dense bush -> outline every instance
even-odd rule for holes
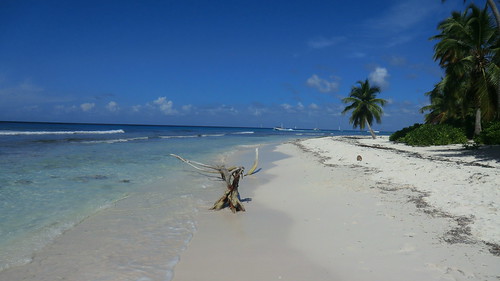
[[[492,145],[495,144],[500,144],[500,121],[495,121],[497,122],[492,122],[486,125],[483,129],[479,136],[474,140],[477,142],[484,144]]]
[[[425,124],[411,131],[398,141],[414,146],[426,146],[437,145],[458,144],[462,144],[467,142],[468,140],[463,129],[461,129],[445,124],[434,125],[432,124]]]
[[[390,141],[400,142],[400,139],[404,138],[408,133],[416,129],[422,125],[423,124],[415,123],[414,125],[407,127],[393,133],[389,138]]]

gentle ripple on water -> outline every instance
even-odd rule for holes
[[[0,252],[0,278],[29,276],[35,272],[38,280],[50,280],[55,276],[65,276],[70,279],[101,280],[169,280],[179,254],[187,244],[196,228],[194,217],[199,206],[206,207],[223,189],[219,182],[207,177],[202,177],[168,154],[173,153],[204,162],[222,161],[220,155],[237,146],[241,149],[252,149],[257,144],[279,142],[302,136],[274,132],[268,129],[140,126],[60,124],[21,124],[0,122]],[[35,254],[39,262],[15,268],[7,268],[29,263]]]

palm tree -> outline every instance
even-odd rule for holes
[[[496,23],[497,25],[497,29],[500,34],[500,13],[496,4],[494,0],[486,0],[487,4],[490,8],[495,18]],[[444,2],[447,0],[443,0],[440,2]],[[466,1],[467,0],[462,1],[465,3]]]
[[[492,12],[496,22],[497,34],[498,37],[500,34],[500,12],[494,0],[487,0],[486,2]],[[497,109],[496,107],[497,113],[497,119],[499,119],[500,121],[500,86],[498,86],[497,90],[496,88],[497,94]],[[447,0],[441,0],[441,2],[445,2]],[[463,0],[464,4],[467,0]]]
[[[342,112],[342,114],[352,110],[352,114],[349,120],[350,124],[353,124],[354,128],[359,127],[362,131],[367,125],[374,140],[376,137],[371,127],[374,117],[377,123],[381,123],[381,116],[383,113],[382,107],[388,102],[383,99],[376,98],[376,95],[381,91],[379,87],[375,86],[371,86],[368,79],[364,81],[358,81],[359,86],[353,86],[349,95],[350,96],[341,100],[345,103],[351,103]]]
[[[423,107],[420,109],[420,113],[425,113],[426,111],[430,111],[425,116],[425,124],[438,124],[442,123],[447,120],[448,120],[454,107],[450,107],[447,102],[446,97],[443,92],[442,87],[442,82],[436,84],[433,90],[424,94],[427,96],[429,96],[431,104]]]
[[[475,135],[480,133],[482,119],[490,120],[496,117],[496,109],[495,102],[498,97],[496,91],[500,85],[500,68],[498,32],[492,23],[491,18],[486,9],[480,9],[474,5],[470,5],[464,13],[453,12],[451,17],[440,23],[437,28],[442,32],[431,38],[441,40],[434,46],[435,52],[434,58],[445,70],[446,75],[442,82],[443,84],[444,95],[448,96],[452,95],[461,101],[463,107],[473,108],[475,116]]]
[[[428,112],[425,116],[425,124],[438,124],[450,122],[454,123],[458,120],[465,120],[467,116],[468,110],[464,105],[465,105],[460,94],[459,90],[450,91],[444,87],[448,84],[452,84],[447,81],[450,77],[448,76],[441,79],[443,80],[437,83],[432,91],[425,93],[430,99],[431,104],[423,107],[420,110],[421,113]],[[456,85],[460,85],[458,82]]]

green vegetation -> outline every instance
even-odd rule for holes
[[[500,121],[495,121],[497,122],[492,122],[486,125],[484,129],[481,133],[475,140],[476,142],[491,145],[500,145]]]
[[[352,103],[343,110],[342,115],[349,111],[353,111],[349,121],[351,125],[352,123],[354,128],[358,127],[363,130],[367,125],[374,140],[376,137],[371,127],[374,117],[377,123],[381,123],[381,116],[383,112],[382,108],[387,102],[386,100],[377,98],[375,97],[381,91],[379,87],[375,86],[371,86],[368,79],[364,81],[358,81],[359,86],[353,86],[351,90],[350,95],[342,100],[345,103]]]
[[[465,144],[468,140],[463,130],[446,124],[437,124],[439,125],[427,124],[422,125],[416,124],[411,127],[406,128],[393,134],[391,137],[392,139],[395,134],[404,136],[397,138],[396,141],[405,143],[412,146],[426,146],[437,145],[460,144]],[[401,131],[405,130],[405,132]]]
[[[464,12],[453,12],[451,16],[438,25],[439,34],[430,39],[440,41],[434,46],[435,53],[434,58],[445,71],[445,75],[441,81],[435,85],[434,89],[426,94],[430,97],[431,104],[422,108],[421,112],[429,112],[425,118],[426,124],[460,124],[464,127],[474,127],[473,135],[477,136],[481,134],[482,122],[488,122],[499,119],[500,111],[500,47],[499,32],[492,19],[487,9],[480,9],[474,5],[470,5]],[[472,121],[473,126],[469,125]]]
[[[401,140],[410,132],[416,129],[421,126],[422,126],[422,124],[416,123],[414,125],[407,127],[395,132],[390,136],[389,140],[391,141],[398,142],[402,142]]]
[[[500,144],[500,14],[494,0],[488,0],[484,9],[479,8],[473,4],[469,5],[463,12],[453,12],[450,17],[441,22],[438,26],[439,33],[429,39],[438,41],[434,48],[434,60],[438,62],[444,71],[444,77],[435,85],[433,89],[425,94],[430,100],[430,104],[420,109],[421,113],[425,113],[425,124],[415,124],[398,131],[390,136],[391,141],[400,142],[415,146],[422,146],[456,144],[464,144],[465,149],[478,149],[479,143],[488,144]],[[350,103],[342,113],[353,111],[349,122],[356,128],[364,129],[366,124],[375,139],[371,126],[374,117],[379,124],[385,100],[376,98],[376,94],[380,92],[379,87],[371,87],[368,80],[357,82],[360,86],[353,86],[349,97],[343,99],[343,103]],[[491,15],[488,8],[494,13],[496,23]],[[468,139],[474,138],[475,143],[469,143]]]

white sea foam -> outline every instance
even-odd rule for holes
[[[14,131],[2,130],[0,131],[0,135],[8,136],[29,135],[66,135],[87,134],[118,134],[125,133],[125,131],[121,129],[117,129],[119,130],[114,130],[92,131]]]
[[[188,135],[182,136],[184,135],[180,135],[178,136],[161,136],[159,137],[163,139],[178,138],[193,138],[200,137],[200,135]]]
[[[252,144],[238,145],[237,148],[248,149],[261,147],[260,146],[263,144],[257,143],[256,144]]]
[[[224,134],[204,134],[200,136],[204,137],[221,137],[226,135]]]
[[[240,132],[235,132],[231,134],[237,134],[235,135],[242,134],[253,134],[256,132],[250,131],[244,131]]]
[[[207,137],[221,137],[226,135],[224,134],[201,134],[197,135],[187,135],[169,136],[161,136],[159,137],[163,139],[178,138],[190,138]]]
[[[85,143],[90,144],[107,143],[109,144],[116,143],[127,142],[131,141],[142,140],[146,140],[149,138],[147,137],[138,137],[136,138],[118,139],[103,140],[89,141],[85,141],[81,143]]]

